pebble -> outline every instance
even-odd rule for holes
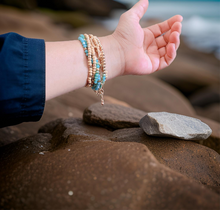
[[[164,112],[150,112],[140,120],[139,124],[141,128],[145,131],[146,134],[154,136],[165,137],[172,137],[180,139],[189,140],[202,140],[206,139],[210,136],[212,132],[211,128],[200,120],[198,119],[182,115],[172,113]]]
[[[74,195],[73,194],[73,191],[69,191],[68,194],[70,196]]]

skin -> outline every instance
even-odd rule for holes
[[[166,67],[172,63],[176,56],[176,52],[179,46],[180,42],[179,38],[181,33],[181,26],[182,16],[177,15],[165,21],[146,28],[142,28],[139,23],[140,20],[148,8],[148,0],[141,0],[121,16],[117,27],[113,34],[99,38],[104,50],[106,58],[106,66],[108,73],[108,79],[124,75],[144,75],[149,74]],[[85,86],[86,84],[88,73],[87,60],[81,44],[78,40],[73,41],[55,42],[46,42],[46,101],[60,95]]]

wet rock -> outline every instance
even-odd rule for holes
[[[106,128],[115,130],[116,129],[134,127],[139,127],[139,121],[146,113],[140,110],[134,109],[136,108],[125,107],[120,105],[112,104],[108,104],[106,103],[103,107],[100,103],[100,102],[90,106],[85,110],[83,115],[83,119],[86,123],[94,125],[98,125]]]
[[[212,131],[209,126],[202,122],[198,119],[182,115],[174,114],[175,113],[159,112],[150,112],[152,113],[147,113],[147,115],[140,120],[140,127],[149,135],[165,137],[172,137],[187,140],[201,140],[206,139],[211,135]]]
[[[131,128],[127,129],[120,129],[113,132],[109,137],[112,141],[121,142],[135,142],[143,144],[149,149],[160,163],[165,165],[174,170],[200,183],[210,187],[215,191],[219,192],[220,188],[220,170],[219,166],[220,162],[220,155],[216,152],[209,148],[193,142],[189,141],[176,140],[171,138],[165,138],[161,137],[159,138],[151,136],[146,135],[144,131],[140,128]]]
[[[129,209],[133,210],[140,209],[168,209],[175,210],[180,208],[184,210],[193,209],[217,209],[220,207],[219,202],[219,196],[210,190],[180,174],[160,164],[155,158],[145,145],[132,142],[90,141],[85,139],[81,141],[73,141],[58,149],[43,155],[35,154],[27,154],[19,157],[20,150],[16,155],[7,151],[9,156],[14,157],[5,159],[2,151],[8,150],[8,147],[4,148],[0,148],[0,192],[1,196],[0,201],[0,207],[3,209],[34,209],[54,209],[95,209],[99,210],[106,209]]]

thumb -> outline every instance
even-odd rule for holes
[[[138,0],[140,1],[136,3],[130,10],[130,12],[135,13],[133,14],[137,15],[138,19],[140,20],[143,16],[147,10],[148,8],[149,3],[148,0]]]

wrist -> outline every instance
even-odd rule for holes
[[[117,40],[113,35],[107,35],[109,36],[101,37],[99,38],[104,50],[106,62],[106,67],[108,74],[108,75],[107,79],[111,79],[115,77],[120,76],[124,74],[124,69],[125,65],[124,58],[124,54],[121,46]]]

